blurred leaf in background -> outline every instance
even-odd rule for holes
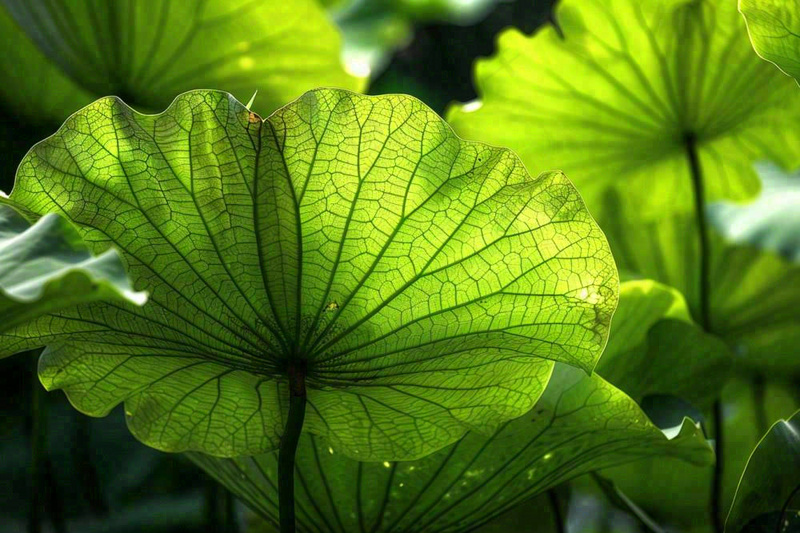
[[[747,22],[748,32],[754,48],[762,58],[773,63],[788,75],[796,79],[800,78],[800,5],[796,2],[784,0],[738,0],[740,10]]]
[[[142,111],[160,112],[180,93],[200,87],[229,91],[245,102],[258,90],[253,109],[264,116],[310,89],[323,85],[360,91],[366,80],[346,72],[341,60],[341,37],[316,0],[265,2],[211,0],[207,2],[173,2],[166,0],[95,2],[84,0],[57,2],[4,0],[0,6],[0,70],[11,78],[0,87],[0,150],[0,189],[8,191],[13,181],[13,173],[24,152],[35,142],[54,132],[67,116],[101,96],[118,95]]]

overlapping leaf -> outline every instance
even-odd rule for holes
[[[723,515],[727,512],[749,454],[773,420],[791,414],[800,403],[795,386],[790,381],[754,379],[749,377],[736,377],[723,388],[733,358],[719,339],[686,322],[688,310],[679,294],[662,286],[633,286],[629,282],[622,285],[621,304],[615,317],[608,348],[597,368],[598,372],[644,405],[655,405],[646,398],[656,394],[663,405],[666,396],[688,401],[705,415],[705,424],[711,421],[711,401],[718,398],[722,405],[723,420],[722,467],[720,505]],[[699,532],[714,531],[709,514],[714,475],[714,468],[687,464],[672,458],[652,458],[602,471],[630,499],[664,527]],[[627,325],[639,326],[633,317],[659,317],[647,331],[647,340],[642,343],[641,333],[629,330]],[[729,283],[751,283],[751,278],[738,278],[737,255],[728,255]],[[615,350],[616,341],[619,337],[639,347],[634,349]],[[785,356],[796,353],[786,345]],[[631,297],[639,306],[626,305]],[[759,280],[760,286],[766,285],[765,280]],[[631,294],[629,286],[637,291]]]
[[[95,257],[91,254],[73,227],[56,215],[46,215],[32,226],[10,207],[0,204],[0,332],[7,332],[39,317],[81,304],[102,300],[127,301],[140,306],[146,301],[146,294],[133,291],[117,251],[111,250]]]
[[[461,140],[421,102],[405,96],[363,97],[340,90],[316,90],[262,120],[224,92],[200,91],[183,94],[161,115],[139,115],[117,99],[102,99],[71,117],[56,135],[36,146],[22,163],[11,199],[35,213],[58,212],[68,217],[97,248],[115,244],[122,252],[137,283],[152,294],[146,307],[90,305],[37,322],[2,345],[5,353],[56,342],[41,360],[40,375],[47,388],[65,388],[73,404],[83,412],[101,416],[124,400],[131,430],[144,442],[164,450],[199,450],[227,457],[276,449],[288,396],[285,377],[290,360],[307,362],[308,410],[305,426],[342,452],[367,459],[414,458],[451,443],[471,428],[489,428],[529,410],[543,391],[556,360],[591,371],[605,343],[609,321],[617,300],[617,277],[607,243],[570,183],[558,172],[532,179],[512,152]]]
[[[617,337],[640,339],[639,335],[627,333],[626,322],[637,315],[627,312],[636,308],[627,305],[629,283],[624,283],[619,311],[615,317],[609,347],[597,368],[599,373],[644,404],[648,395],[668,396],[689,401],[704,413],[706,425],[711,419],[711,400],[718,397],[722,404],[723,423],[721,511],[726,513],[749,454],[773,420],[792,413],[800,403],[800,397],[795,394],[796,387],[791,382],[737,377],[720,390],[727,377],[732,358],[720,340],[685,322],[687,309],[678,294],[658,285],[648,288],[657,298],[642,299],[643,294],[635,295],[635,301],[650,303],[649,309],[661,309],[662,318],[649,329],[646,342],[638,346],[639,358],[629,359],[636,350],[620,351],[611,349]],[[714,531],[709,514],[714,472],[713,468],[687,464],[670,458],[654,458],[617,467],[603,472],[627,496],[664,527],[701,532]]]
[[[707,533],[714,532],[714,527],[710,515],[710,506],[714,475],[713,468],[689,465],[669,458],[662,458],[633,463],[604,471],[603,475],[612,479],[623,492],[666,528]],[[763,383],[753,383],[750,379],[736,378],[726,386],[721,397],[724,417],[722,481],[720,501],[721,520],[725,518],[732,503],[741,476],[750,454],[768,429],[771,421],[790,417],[800,405],[796,385],[789,382],[775,380]],[[772,458],[779,464],[780,459]]]
[[[711,234],[706,247],[701,247],[699,219],[707,203],[719,200],[742,201],[755,197],[760,185],[752,163],[758,159],[770,159],[788,167],[798,165],[800,94],[796,84],[751,52],[742,18],[733,2],[682,0],[565,0],[556,12],[564,38],[551,26],[528,38],[513,29],[500,36],[498,56],[478,63],[476,75],[481,101],[453,109],[450,116],[457,132],[514,148],[528,165],[563,169],[573,180],[608,236],[621,270],[669,284],[685,294],[695,317],[704,322],[701,310],[705,298],[711,303],[707,327],[738,347],[743,359],[754,367],[773,358],[772,366],[795,371],[798,363],[784,349],[795,338],[782,338],[783,333],[799,330],[800,314],[791,291],[775,295],[775,287],[792,288],[784,282],[795,277],[799,268],[776,257],[761,258],[757,249],[728,247]],[[692,155],[697,154],[697,172],[692,172]],[[703,280],[703,263],[708,264],[708,280]]]
[[[156,110],[165,107],[178,94],[195,88],[214,88],[232,92],[245,101],[258,89],[254,111],[268,113],[313,87],[324,86],[358,89],[363,81],[345,72],[340,61],[340,36],[315,0],[294,0],[290,2],[254,2],[247,0],[215,0],[204,2],[174,2],[167,0],[125,0],[99,3],[86,0],[53,3],[3,0],[4,7],[0,6],[0,43],[3,47],[0,62],[13,77],[14,83],[5,83],[0,93],[8,105],[41,120],[42,115],[58,122],[96,97],[115,94],[139,108]],[[31,106],[41,100],[43,108]]]
[[[725,531],[729,533],[738,533],[754,520],[766,514],[767,522],[763,527],[776,531],[792,531],[787,527],[790,519],[797,525],[797,515],[800,511],[800,465],[800,410],[787,420],[780,420],[773,425],[752,453],[745,468],[725,525]]]
[[[776,65],[787,74],[797,79],[800,74],[800,6],[795,2],[783,0],[739,0],[739,7],[742,14],[746,18],[748,31],[754,48],[760,56]]]
[[[531,412],[506,424],[490,437],[471,432],[457,443],[415,462],[357,463],[341,455],[324,440],[309,435],[301,440],[296,471],[299,531],[305,533],[384,532],[469,532],[533,495],[587,471],[650,456],[674,457],[700,464],[708,464],[713,456],[699,428],[687,419],[671,441],[656,427],[630,398],[595,374],[590,376],[559,363],[543,397]],[[193,460],[269,520],[277,521],[277,456],[273,454],[223,460],[192,453]]]
[[[708,407],[729,376],[732,359],[730,351],[720,339],[705,332],[691,321],[687,304],[682,295],[672,288],[647,280],[622,283],[619,309],[614,318],[608,346],[596,369],[599,374],[641,403],[647,396],[660,395],[674,396],[688,401],[701,408]]]

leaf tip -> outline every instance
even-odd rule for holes
[[[258,90],[256,90],[253,94],[248,102],[245,107],[249,110],[251,110],[253,104],[258,93]]]

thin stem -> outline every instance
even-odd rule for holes
[[[756,374],[753,379],[752,382],[755,416],[757,425],[757,429],[759,436],[763,436],[768,431],[769,427],[768,415],[766,411],[765,398],[765,389],[766,387],[764,377],[760,374]]]
[[[45,473],[47,466],[47,400],[44,389],[39,382],[37,374],[34,370],[32,386],[32,411],[31,450],[32,456],[30,472],[31,480],[30,506],[28,524],[28,533],[40,533],[42,529],[42,514],[43,502],[41,497],[46,491]]]
[[[787,518],[787,514],[790,510],[790,506],[792,503],[792,501],[796,495],[800,494],[800,485],[797,485],[787,498],[781,510],[781,513],[777,522],[776,523],[776,533],[782,533],[784,524],[788,524]]]
[[[296,529],[294,495],[294,469],[296,452],[304,420],[306,403],[305,372],[305,366],[302,362],[290,362],[288,370],[289,376],[290,402],[284,433],[281,439],[279,454],[278,476],[280,529],[280,533],[295,533]]]
[[[685,139],[694,195],[694,209],[699,239],[700,270],[699,287],[700,325],[707,332],[711,332],[710,295],[710,249],[705,206],[706,202],[702,170],[697,151],[696,139],[693,133],[687,133]]]
[[[553,515],[555,530],[558,533],[565,533],[566,529],[565,518],[562,512],[558,496],[554,488],[547,491],[547,493]]]
[[[714,528],[717,533],[723,533],[724,527],[722,508],[723,462],[723,422],[722,401],[716,400],[713,405],[713,409],[715,448],[715,460],[711,502],[711,517]]]
[[[238,533],[239,528],[236,513],[236,501],[231,491],[225,490],[224,495],[224,530],[227,533]]]
[[[712,332],[710,304],[710,250],[703,174],[698,154],[696,137],[693,132],[689,132],[684,135],[693,190],[694,202],[694,209],[699,239],[699,271],[699,322],[704,331],[708,333]],[[717,399],[713,406],[713,419],[716,459],[714,469],[710,509],[712,525],[717,533],[722,533],[724,529],[722,518],[721,500],[723,476],[723,412],[721,400]]]
[[[219,493],[220,495],[219,484],[211,478],[206,479],[205,494],[205,515],[206,529],[210,531],[216,531],[219,527]]]

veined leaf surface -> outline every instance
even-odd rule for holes
[[[339,453],[324,440],[310,435],[301,439],[295,476],[298,481],[298,529],[304,533],[386,532],[423,533],[470,532],[534,495],[582,473],[650,456],[675,457],[700,465],[708,464],[714,457],[699,428],[687,418],[672,441],[653,425],[632,399],[595,374],[591,376],[559,363],[544,395],[531,412],[504,425],[489,438],[473,431],[451,446],[419,460],[407,462],[355,462]],[[277,454],[263,454],[248,458],[219,459],[192,453],[189,457],[270,521],[277,522]]]
[[[753,46],[757,53],[764,59],[773,63],[787,74],[797,79],[800,74],[800,6],[795,2],[783,0],[739,0],[739,8],[747,23],[748,32]]]
[[[102,99],[72,116],[57,134],[36,146],[21,164],[11,200],[35,213],[62,212],[95,247],[118,246],[136,283],[152,295],[145,308],[97,304],[41,320],[3,344],[5,353],[53,343],[41,360],[40,375],[47,388],[63,388],[78,410],[100,416],[124,400],[132,432],[147,444],[169,451],[197,450],[225,457],[276,449],[288,400],[286,376],[290,363],[307,365],[308,404],[305,428],[326,438],[339,451],[364,459],[412,459],[454,442],[469,429],[490,429],[529,410],[542,393],[557,360],[591,372],[605,344],[610,317],[617,303],[617,275],[606,241],[571,184],[561,173],[547,173],[533,179],[512,152],[458,139],[448,125],[416,99],[403,96],[364,97],[342,90],[315,90],[263,120],[226,93],[199,90],[182,95],[161,115],[140,115],[115,98]]]
[[[794,82],[754,55],[747,41],[745,25],[733,2],[718,0],[563,0],[555,13],[563,34],[548,26],[529,38],[512,29],[500,37],[497,56],[477,63],[476,78],[481,101],[452,109],[449,118],[458,133],[513,148],[527,164],[562,169],[570,176],[608,236],[621,271],[669,284],[685,295],[694,316],[706,329],[741,347],[742,360],[755,367],[772,358],[772,366],[797,371],[797,360],[772,351],[773,343],[784,343],[777,332],[797,330],[800,323],[800,307],[787,308],[783,298],[772,299],[771,288],[783,283],[782,278],[767,278],[775,269],[741,271],[727,261],[730,254],[737,255],[736,267],[760,268],[765,263],[754,249],[732,251],[707,228],[703,231],[700,223],[708,203],[723,200],[740,202],[756,197],[760,184],[752,162],[765,158],[791,168],[800,164],[800,130],[797,126],[800,109],[800,92]],[[798,267],[786,264],[776,269],[791,277]],[[733,277],[749,279],[745,284],[728,283]],[[752,304],[756,298],[759,316],[755,318]],[[766,316],[776,316],[779,324],[770,323]]]
[[[558,364],[545,393],[532,411],[504,425],[491,437],[472,432],[454,445],[415,462],[355,463],[322,439],[308,437],[301,445],[296,476],[303,490],[300,507],[302,531],[341,532],[348,531],[407,532],[473,531],[516,505],[529,505],[532,496],[586,472],[649,457],[662,461],[668,457],[706,467],[713,459],[701,431],[688,420],[682,420],[669,441],[647,418],[634,400],[596,373],[591,377]],[[675,333],[682,336],[699,329],[689,321],[685,303],[676,291],[648,280],[623,282],[609,343],[597,369],[603,368],[606,357],[632,365],[630,375],[638,376],[653,354],[647,351],[647,331],[664,321],[681,324]],[[275,453],[244,459],[217,459],[194,453],[190,457],[272,522],[277,516],[275,492],[277,458]],[[708,335],[682,352],[687,360],[707,358],[692,368],[710,368],[725,360],[725,346],[721,346],[722,354],[713,352],[722,343]],[[646,385],[656,381],[645,375]],[[628,386],[632,379],[622,380]]]

